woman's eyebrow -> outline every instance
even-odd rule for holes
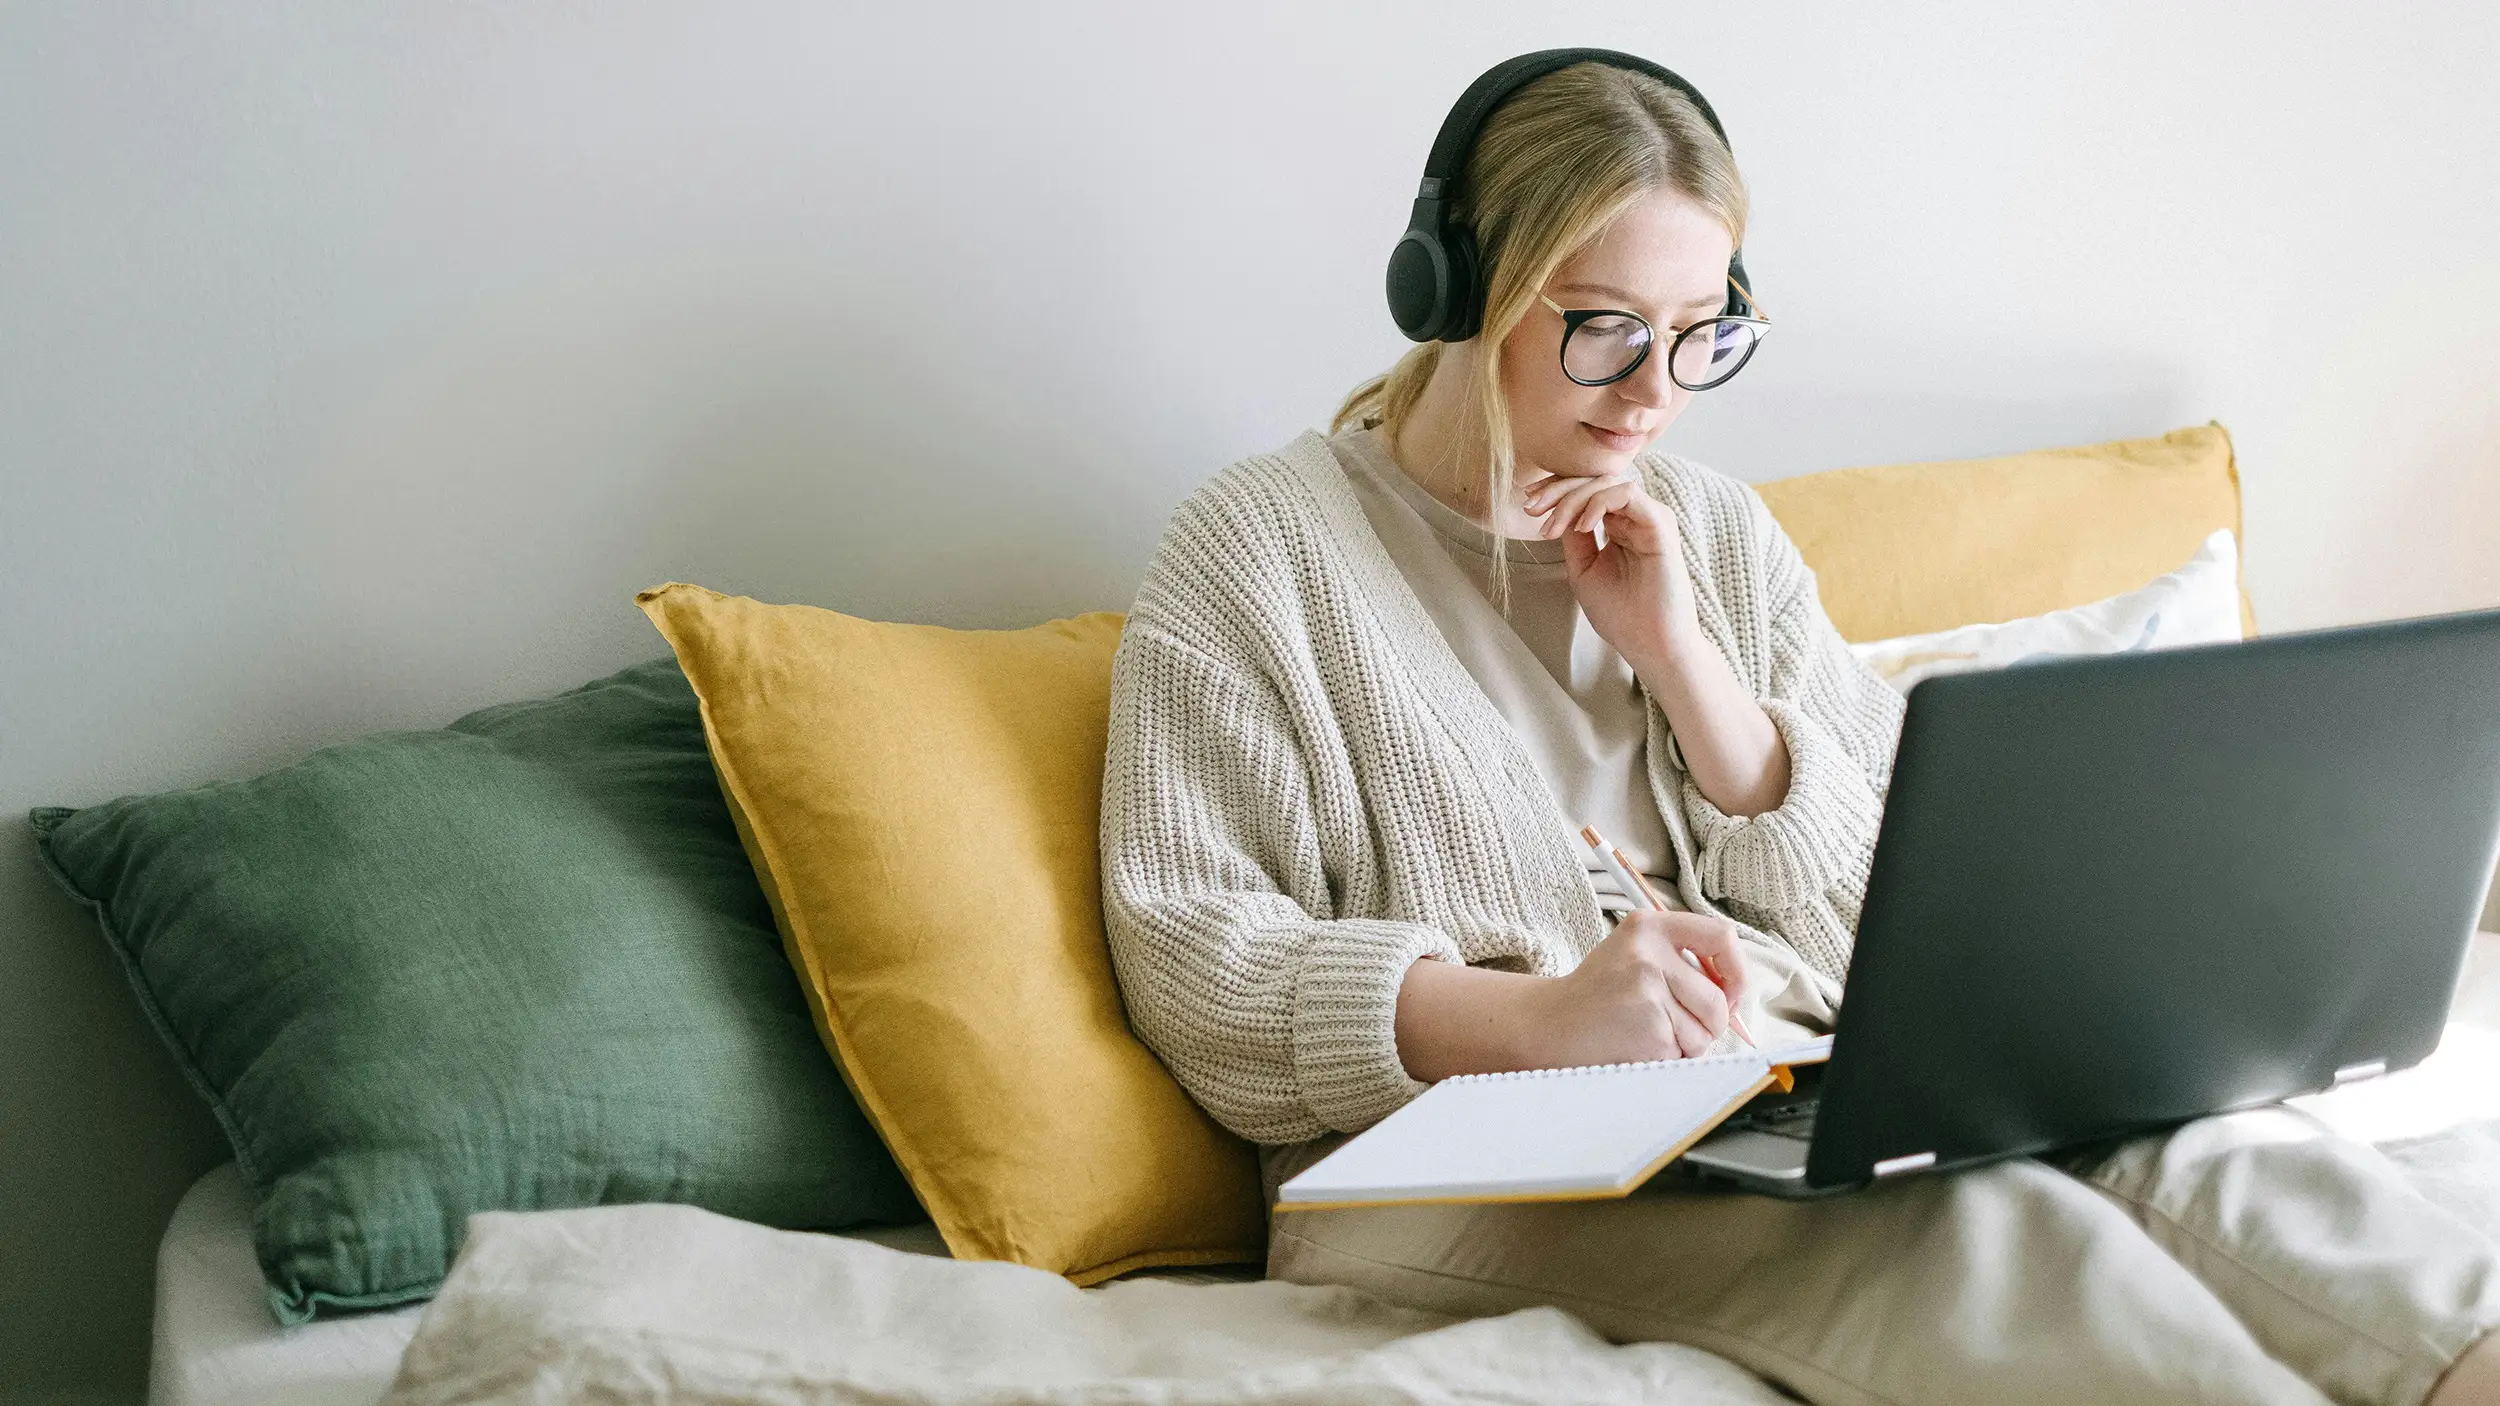
[[[1597,293],[1614,298],[1627,305],[1641,301],[1638,294],[1614,285],[1596,282],[1575,281],[1556,286],[1558,291],[1583,291]],[[1696,297],[1678,306],[1675,311],[1688,311],[1723,306],[1724,294],[1714,293]]]

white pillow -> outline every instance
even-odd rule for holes
[[[2127,652],[2242,639],[2236,542],[2230,529],[2217,529],[2184,565],[2141,588],[2086,605],[1996,624],[1977,624],[1944,631],[1852,645],[1853,652],[1903,694],[1926,677],[2003,667],[2034,658]]]

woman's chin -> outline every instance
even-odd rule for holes
[[[1628,474],[1635,459],[1647,443],[1643,440],[1632,448],[1617,450],[1600,447],[1584,435],[1575,443],[1566,443],[1567,452],[1539,457],[1536,462],[1559,475],[1573,477],[1607,477]]]

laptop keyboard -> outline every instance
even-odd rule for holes
[[[1725,1126],[1744,1129],[1801,1141],[1811,1141],[1820,1100],[1808,1098],[1743,1113],[1729,1120]]]

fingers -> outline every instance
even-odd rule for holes
[[[1615,931],[1637,946],[1638,961],[1658,971],[1676,992],[1685,991],[1696,981],[1707,984],[1718,997],[1718,1008],[1724,1011],[1740,1004],[1748,991],[1741,930],[1736,923],[1723,917],[1680,911],[1652,911],[1627,914]],[[1707,1017],[1707,1008],[1696,1005],[1694,1014]],[[1693,961],[1681,955],[1689,950]]]
[[[1563,536],[1564,559],[1570,579],[1576,581],[1594,565],[1601,551],[1591,534],[1570,533]],[[1610,539],[1615,535],[1610,527]]]
[[[1585,495],[1572,517],[1570,531],[1590,534],[1605,517],[1629,507],[1633,491],[1631,484],[1626,483],[1590,491]]]
[[[1523,505],[1531,515],[1542,514],[1564,495],[1618,480],[1605,476],[1588,477],[1576,476],[1549,475],[1527,487],[1522,494]]]
[[[1666,1008],[1676,1047],[1676,1057],[1691,1058],[1707,1053],[1715,1038],[1695,1017],[1673,1002],[1669,1002]]]
[[[1747,992],[1745,969],[1741,960],[1733,957],[1708,957],[1703,959],[1704,969],[1724,994],[1731,1007],[1741,1004]]]
[[[1550,486],[1529,501],[1529,511],[1542,513],[1539,531],[1541,536],[1551,538],[1586,530],[1578,526],[1586,505],[1605,488],[1607,481],[1600,479],[1575,479],[1563,481],[1559,487]]]
[[[1692,936],[1686,925],[1722,921],[1679,912],[1639,911],[1627,915],[1568,979],[1582,981],[1637,1002],[1640,1014],[1636,1019],[1673,1045],[1669,1057],[1690,1057],[1705,1053],[1731,1026],[1733,1005],[1721,988],[1686,955]]]
[[[1663,973],[1672,1001],[1670,1017],[1680,1015],[1701,1027],[1705,1047],[1728,1028],[1729,1001],[1716,984],[1697,966],[1683,959],[1680,952]]]
[[[1685,920],[1674,925],[1673,940],[1694,953],[1731,1002],[1740,1002],[1744,996],[1746,977],[1737,925],[1727,919],[1694,914],[1675,915]]]
[[[1571,477],[1552,476],[1536,485],[1522,497],[1527,512],[1542,515],[1540,536],[1549,537],[1592,532],[1600,520],[1611,514],[1625,511],[1640,493],[1636,481],[1623,476]]]

